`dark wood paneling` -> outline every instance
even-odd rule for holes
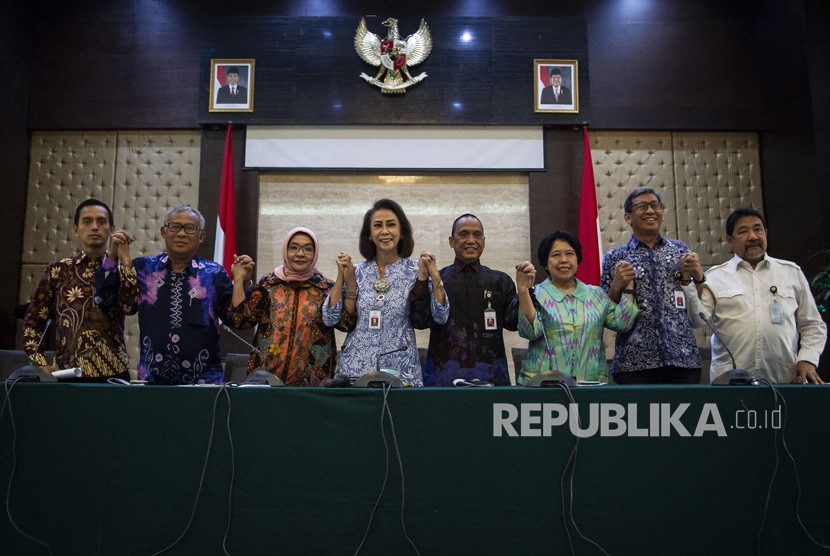
[[[205,32],[201,96],[206,102],[209,94],[211,58],[256,58],[254,113],[232,113],[234,122],[265,124],[514,124],[561,124],[588,120],[590,112],[587,48],[585,21],[580,18],[450,18],[437,16],[427,19],[434,40],[433,51],[423,63],[410,69],[413,76],[425,71],[429,76],[402,95],[386,95],[359,77],[362,72],[374,77],[378,69],[363,62],[354,51],[354,36],[359,18],[236,18],[210,28]],[[536,114],[533,110],[533,58],[555,58],[579,59],[580,114]],[[227,120],[227,113],[210,113],[205,103],[201,103],[200,121],[207,124]],[[418,30],[419,17],[399,21],[401,35],[406,36]],[[370,31],[383,36],[387,32],[378,18],[367,19]],[[465,32],[472,37],[467,43],[460,38]],[[227,34],[228,25],[238,32]]]
[[[830,55],[830,32],[830,3],[825,0],[808,0],[805,4],[805,13],[807,52],[807,58],[809,73],[809,93],[811,100],[812,119],[817,161],[830,161]],[[830,248],[830,185],[828,181],[826,169],[819,166],[819,188],[821,192],[821,212],[823,220],[823,240],[821,244],[824,249]],[[813,264],[830,264],[830,255],[813,259]]]
[[[28,107],[28,76],[31,65],[31,34],[27,24],[27,12],[22,6],[15,3],[1,3],[0,8],[0,51],[4,53],[0,60],[0,72],[5,76],[3,102],[0,106],[0,171],[3,199],[3,232],[0,236],[0,263],[3,269],[3,278],[0,290],[0,348],[15,348],[16,322],[14,311],[18,301],[22,242],[26,201],[29,142],[26,115]]]
[[[36,129],[130,129],[153,128],[168,129],[196,127],[199,101],[199,49],[201,14],[195,2],[158,2],[147,0],[114,0],[110,2],[86,2],[52,5],[38,13],[32,72],[30,127]]]
[[[530,236],[530,250],[533,264],[539,265],[536,255],[539,244],[546,234],[557,229],[567,230],[576,236],[578,230],[580,193],[583,162],[583,136],[580,128],[548,128],[544,131],[547,172],[533,172],[529,176]],[[538,282],[547,277],[543,270],[537,273]]]
[[[761,50],[765,65],[765,72],[770,78],[767,87],[761,88],[763,112],[761,164],[769,229],[769,250],[775,256],[796,261],[803,265],[809,276],[815,268],[818,260],[809,257],[824,248],[822,243],[823,229],[822,193],[820,188],[812,125],[812,112],[806,42],[804,33],[804,8],[796,3],[780,0],[766,2],[759,30],[765,40],[761,41]]]
[[[754,130],[758,128],[760,113],[760,80],[756,61],[755,24],[750,21],[636,21],[616,19],[597,19],[589,25],[590,56],[592,63],[592,105],[593,127],[605,129],[697,129]]]
[[[827,30],[830,19],[827,8],[810,9],[812,33],[805,33],[807,15],[802,2],[789,2],[785,0],[769,0],[763,3],[759,28],[762,68],[767,80],[761,89],[763,112],[761,163],[767,219],[769,228],[769,251],[771,255],[798,262],[809,279],[826,260],[820,253],[828,247],[825,233],[830,227],[830,220],[826,171],[820,166],[830,153],[820,151],[821,145],[827,145],[829,130],[820,123],[828,121],[828,105],[817,105],[812,95],[826,98],[827,76],[827,50],[809,54],[812,49],[828,43]],[[826,355],[822,361],[822,376],[827,380],[830,375]]]
[[[378,13],[376,5],[354,0],[326,6],[312,1],[276,4],[269,2],[224,3],[182,0],[160,3],[147,0],[114,0],[107,2],[90,1],[38,10],[33,36],[36,50],[32,67],[32,106],[29,124],[35,128],[191,128],[201,121],[222,121],[207,114],[209,58],[214,57],[256,57],[257,63],[256,114],[236,117],[239,122],[264,117],[273,123],[480,122],[509,123],[519,121],[563,123],[564,115],[532,116],[530,66],[533,57],[563,57],[578,54],[584,44],[592,65],[581,65],[583,114],[568,121],[590,120],[595,129],[758,129],[760,118],[760,70],[756,41],[758,10],[756,2],[717,3],[705,0],[645,4],[620,0],[585,0],[553,5],[545,1],[472,3],[458,1],[427,6],[418,3],[400,5],[370,20],[376,23],[388,15],[399,17],[403,34],[413,33],[421,16],[429,21],[437,41],[434,53],[419,69],[431,75],[402,99],[384,98],[356,76],[370,69],[354,54],[351,42],[360,14]],[[453,44],[461,28],[473,29],[475,44]],[[540,19],[567,22],[571,17],[582,24],[536,27]]]

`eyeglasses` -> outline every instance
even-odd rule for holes
[[[314,246],[310,244],[302,246],[295,244],[289,244],[288,249],[287,247],[288,252],[292,254],[296,254],[300,251],[309,256],[313,255],[315,251]]]
[[[193,235],[200,231],[199,227],[193,224],[184,224],[172,222],[165,225],[168,230],[173,233],[179,233],[183,228],[187,235]]]
[[[632,210],[636,212],[644,212],[650,207],[656,212],[662,211],[664,207],[659,201],[652,201],[650,202],[640,202],[632,205]]]

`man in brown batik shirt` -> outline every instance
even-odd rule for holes
[[[129,379],[127,351],[124,340],[124,313],[118,306],[100,310],[95,304],[95,272],[100,264],[111,235],[125,232],[113,231],[113,216],[109,207],[97,199],[88,199],[78,206],[75,213],[73,231],[81,246],[80,252],[73,257],[56,261],[48,266],[34,294],[24,320],[25,350],[35,364],[49,372],[59,369],[78,367],[82,369],[82,381],[103,381],[111,377]],[[39,341],[46,331],[49,319],[57,332],[58,343],[53,362],[48,362],[43,353],[43,342]],[[131,242],[132,237],[124,236]]]

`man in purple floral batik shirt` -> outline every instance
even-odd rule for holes
[[[187,205],[178,205],[167,211],[161,233],[166,245],[166,253],[130,259],[129,248],[133,238],[122,229],[113,233],[110,248],[96,276],[97,291],[102,306],[120,304],[126,313],[139,315],[141,352],[137,376],[153,384],[223,384],[223,371],[219,351],[219,319],[226,322],[232,296],[232,283],[224,268],[218,263],[197,256],[198,248],[205,238],[205,219],[199,211]],[[232,269],[235,280],[250,281],[255,263],[248,255],[236,256]]]

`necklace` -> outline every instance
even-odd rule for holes
[[[391,283],[384,278],[384,274],[381,269],[379,263],[378,265],[376,260],[375,262],[378,272],[378,278],[373,285],[373,289],[381,295],[387,292],[391,287]]]

